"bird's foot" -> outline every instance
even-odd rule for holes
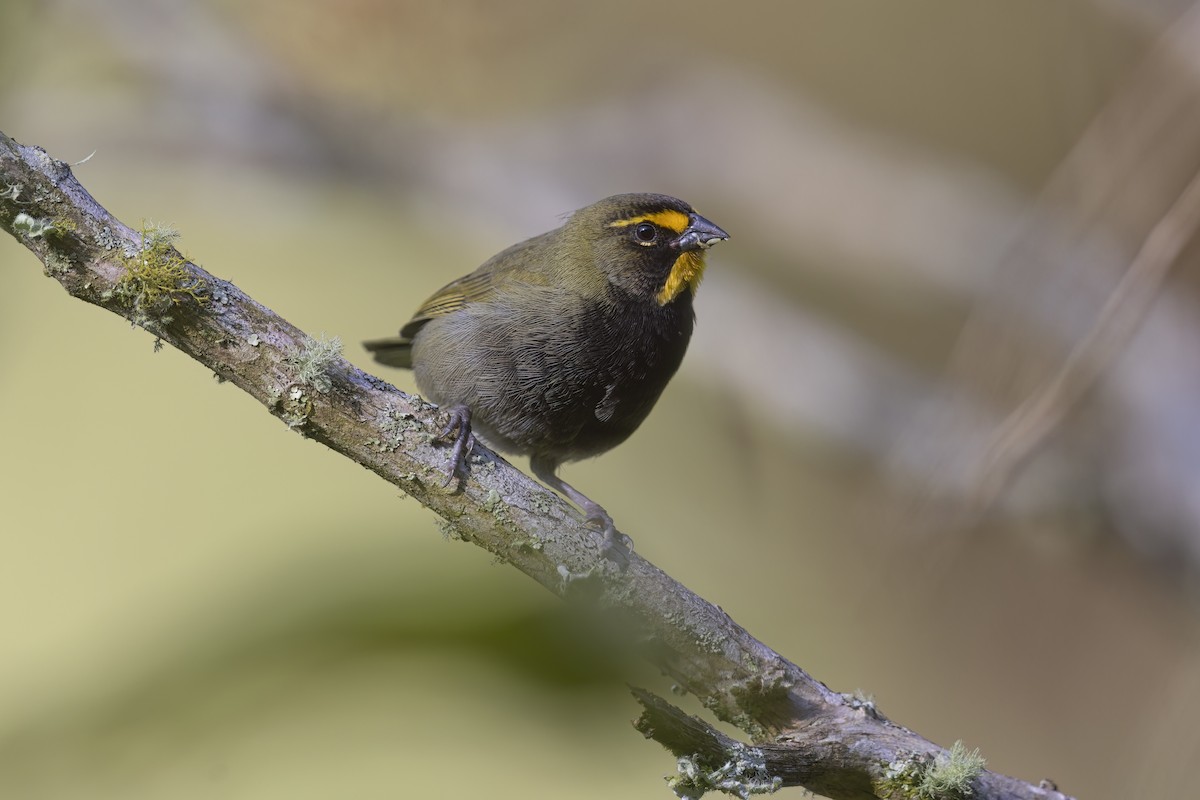
[[[543,482],[568,498],[582,510],[589,525],[601,529],[603,536],[601,556],[613,562],[622,569],[628,564],[629,557],[633,550],[633,543],[631,539],[617,530],[610,515],[597,503],[587,497],[557,476],[558,461],[542,456],[534,455],[530,461],[532,470]]]
[[[585,508],[588,523],[600,528],[603,537],[601,545],[601,555],[619,565],[627,565],[634,548],[632,539],[626,535],[617,530],[610,515],[602,508],[592,503],[593,507]]]
[[[446,487],[457,478],[465,477],[464,465],[474,442],[470,424],[470,410],[465,406],[460,405],[448,409],[449,419],[448,423],[434,439],[435,443],[452,444],[446,477],[441,486]]]

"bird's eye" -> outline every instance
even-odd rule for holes
[[[644,222],[637,225],[634,232],[636,239],[641,243],[648,244],[653,242],[657,236],[657,228],[651,223]]]

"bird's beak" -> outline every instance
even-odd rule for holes
[[[708,248],[717,242],[729,239],[729,235],[721,228],[700,215],[694,212],[689,215],[689,226],[671,243],[675,248],[685,251]]]

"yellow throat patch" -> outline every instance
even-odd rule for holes
[[[695,293],[702,279],[705,263],[703,251],[697,250],[683,252],[675,261],[665,283],[656,298],[660,306],[670,303],[686,288]]]

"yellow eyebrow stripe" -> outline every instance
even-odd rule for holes
[[[610,227],[625,227],[643,222],[649,222],[680,235],[688,227],[689,221],[688,214],[675,210],[664,210],[617,221],[610,223]]]

